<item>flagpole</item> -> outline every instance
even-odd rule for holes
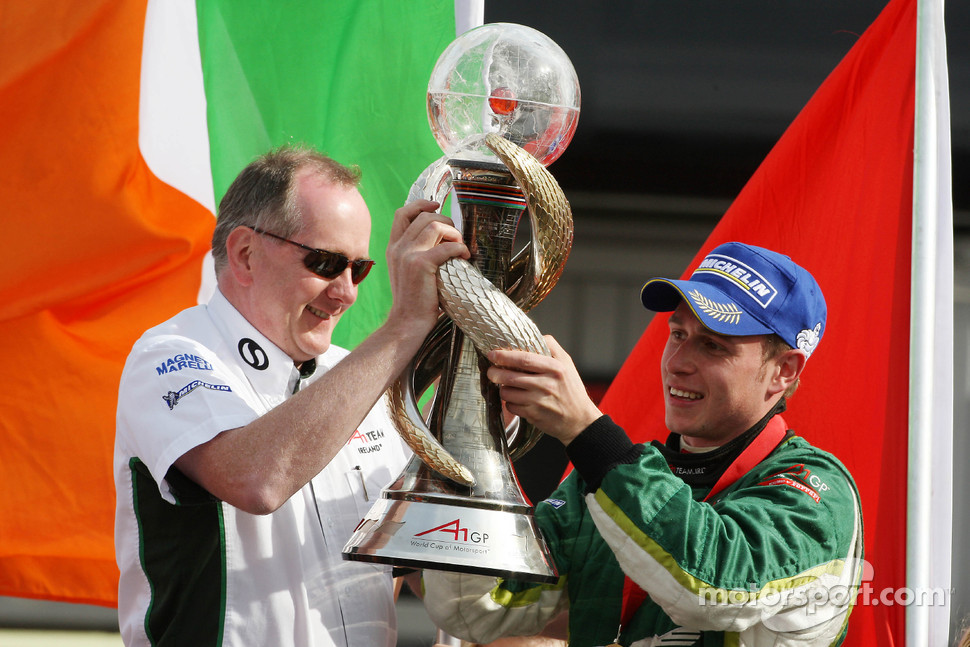
[[[455,0],[455,10],[456,36],[459,36],[470,29],[482,25],[484,21],[484,0]]]
[[[949,599],[937,607],[933,598],[924,598],[934,590],[949,591],[952,524],[952,431],[953,397],[952,390],[953,296],[952,204],[949,159],[950,152],[948,95],[943,21],[943,0],[917,0],[916,86],[910,353],[910,395],[907,512],[907,557],[906,582],[910,603],[906,607],[906,645],[947,645],[949,622]]]

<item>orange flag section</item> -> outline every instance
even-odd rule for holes
[[[114,560],[112,456],[117,388],[123,362],[133,341],[147,328],[195,302],[214,220],[207,210],[151,175],[138,149],[139,86],[145,0],[8,2],[0,19],[0,123],[4,132],[0,153],[0,191],[4,206],[0,266],[0,490],[0,594],[110,605],[116,604],[117,570]]]
[[[886,595],[905,587],[906,497],[908,426],[908,387],[916,39],[916,0],[893,0],[827,79],[761,165],[701,249],[684,276],[689,276],[710,249],[732,239],[784,252],[815,275],[828,304],[827,328],[784,417],[794,430],[815,445],[835,454],[850,469],[859,487],[864,517],[866,559],[873,567],[863,584],[851,617],[846,647],[904,644],[904,605],[886,603]],[[659,359],[667,334],[667,316],[656,315],[603,398],[600,406],[638,442],[666,438]]]

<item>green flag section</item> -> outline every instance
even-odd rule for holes
[[[343,163],[359,165],[363,175],[361,190],[374,219],[370,255],[379,262],[360,290],[358,300],[335,331],[334,343],[351,348],[382,322],[389,306],[390,291],[383,259],[394,210],[402,205],[412,182],[426,166],[442,155],[429,129],[426,108],[426,86],[437,57],[456,36],[453,0],[414,2],[340,0],[317,3],[241,3],[231,0],[198,2],[198,29],[206,97],[214,191],[217,203],[234,177],[252,158],[272,147],[288,143],[309,143]]]
[[[0,448],[0,595],[115,606],[118,574],[113,549],[114,491],[111,468],[118,380],[129,348],[143,331],[196,303],[201,287],[215,282],[203,265],[214,224],[212,209],[239,170],[267,149],[292,141],[310,144],[363,171],[362,191],[374,219],[370,253],[380,264],[362,286],[357,303],[343,319],[334,342],[350,348],[380,323],[389,305],[389,288],[383,260],[391,219],[418,173],[441,155],[428,128],[425,105],[427,81],[439,53],[455,38],[455,11],[452,2],[401,2],[394,0],[247,3],[207,0],[193,6],[166,0],[35,0],[6,3],[0,14],[0,113],[5,130],[0,153],[0,188],[6,207],[0,264]],[[198,88],[182,96],[178,87],[197,79]],[[168,115],[168,130],[158,130],[157,117]]]

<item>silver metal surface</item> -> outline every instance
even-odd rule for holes
[[[459,199],[464,239],[472,254],[471,261],[451,260],[438,271],[439,297],[446,315],[441,318],[406,372],[389,393],[395,426],[416,454],[396,481],[388,486],[343,549],[346,559],[554,582],[559,578],[512,468],[513,451],[527,452],[541,433],[523,421],[507,427],[498,388],[487,380],[485,353],[495,348],[512,348],[550,354],[539,330],[522,309],[537,305],[558,279],[572,240],[571,212],[561,190],[544,167],[515,145],[491,141],[504,165],[450,161],[451,185]],[[512,256],[514,238],[522,213],[530,213],[532,241],[514,260]],[[419,412],[418,396],[437,380],[437,386],[428,419]],[[514,292],[524,307],[519,308],[506,292]],[[509,432],[518,446],[509,451]],[[522,193],[522,184],[537,194]]]

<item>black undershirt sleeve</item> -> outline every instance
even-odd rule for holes
[[[608,415],[603,415],[582,431],[566,448],[567,455],[575,468],[587,485],[587,492],[595,491],[609,470],[619,464],[627,464],[635,462],[642,453],[642,447],[633,444],[623,429],[612,421]]]

